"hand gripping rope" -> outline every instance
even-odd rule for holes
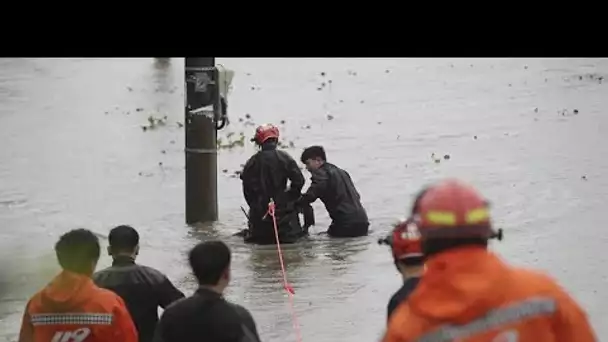
[[[283,260],[282,251],[280,245],[278,228],[275,213],[275,204],[272,197],[268,205],[268,214],[272,217],[277,249],[278,254],[283,278],[283,284],[284,288],[288,293],[290,301],[290,309],[292,316],[293,326],[296,334],[296,338],[297,342],[302,342],[301,336],[300,329],[296,313],[294,307],[294,302],[293,297],[295,293],[294,289],[288,282],[284,264]]]

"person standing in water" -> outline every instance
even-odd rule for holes
[[[332,221],[327,231],[328,235],[334,237],[358,237],[368,235],[369,223],[366,211],[362,205],[360,196],[348,172],[327,161],[325,150],[322,146],[310,146],[304,150],[301,156],[301,162],[306,165],[307,170],[311,173],[311,185],[298,201],[299,205],[309,205],[319,198],[324,204]]]
[[[244,196],[249,208],[248,218],[249,222],[249,229],[245,233],[245,241],[260,244],[272,244],[276,243],[273,221],[271,217],[267,215],[269,202],[273,199],[276,206],[276,214],[280,243],[293,243],[306,234],[306,230],[302,227],[298,212],[294,205],[299,196],[305,181],[304,177],[295,160],[286,152],[278,149],[279,130],[275,125],[267,124],[257,127],[252,141],[261,149],[247,161],[240,176],[242,183]]]

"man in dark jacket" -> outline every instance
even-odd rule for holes
[[[325,152],[322,146],[312,146],[305,149],[301,156],[301,160],[311,174],[311,184],[307,191],[298,201],[300,205],[308,205],[318,198],[324,203],[332,222],[327,232],[331,237],[356,237],[368,235],[369,222],[367,214],[361,203],[359,194],[356,189],[348,172],[327,161]]]
[[[230,271],[231,253],[228,247],[222,241],[208,241],[197,244],[189,253],[189,262],[193,272],[199,283],[199,289],[190,297],[177,301],[164,311],[156,330],[153,342],[182,342],[186,341],[233,342],[256,342],[260,341],[254,320],[248,310],[239,305],[228,302],[223,297],[223,293],[230,281]]]
[[[139,334],[139,342],[151,342],[158,319],[158,307],[166,308],[170,304],[176,300],[184,297],[183,293],[176,288],[166,276],[156,269],[136,264],[135,259],[139,251],[139,234],[133,227],[122,225],[114,228],[110,231],[108,253],[113,259],[112,266],[94,274],[93,279],[97,286],[113,291],[123,299],[132,317]]]
[[[260,147],[259,151],[247,161],[240,176],[242,181],[244,197],[249,207],[249,228],[245,235],[245,241],[260,244],[274,244],[276,240],[272,218],[267,213],[270,200],[274,200],[276,207],[276,216],[279,234],[280,243],[291,243],[306,235],[306,228],[302,227],[298,213],[294,205],[298,198],[305,181],[304,177],[295,160],[287,153],[277,149],[279,131],[277,127],[267,124],[258,127],[252,140]],[[288,189],[287,185],[288,179],[291,182]]]

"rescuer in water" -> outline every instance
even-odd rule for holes
[[[455,180],[446,180],[433,185],[421,194],[418,205],[411,218],[416,224],[420,232],[426,270],[417,287],[410,297],[393,312],[383,342],[430,341],[545,342],[560,341],[593,342],[597,340],[584,311],[553,279],[542,273],[510,266],[487,249],[488,240],[494,238],[502,239],[502,230],[495,231],[492,226],[487,202],[473,187]]]
[[[368,235],[369,223],[367,214],[361,203],[359,194],[348,172],[327,161],[325,150],[322,146],[312,146],[305,149],[301,156],[301,162],[305,164],[307,169],[311,174],[311,185],[298,202],[300,206],[307,206],[318,198],[324,203],[332,222],[327,231],[328,235],[334,237],[356,237]]]
[[[261,149],[247,161],[240,176],[242,181],[244,197],[249,207],[248,219],[249,223],[249,229],[243,232],[245,241],[260,244],[272,244],[276,243],[274,228],[272,217],[268,213],[268,206],[271,199],[276,203],[276,219],[281,243],[293,243],[307,234],[308,227],[314,223],[311,206],[303,206],[306,226],[302,227],[295,203],[299,197],[305,182],[304,177],[296,162],[288,153],[277,149],[279,130],[276,126],[269,124],[258,126],[252,140]],[[287,185],[288,179],[290,182],[288,189]]]
[[[378,241],[381,244],[388,244],[391,248],[394,263],[398,271],[402,275],[403,281],[403,286],[390,298],[387,309],[387,320],[389,320],[393,312],[397,306],[408,298],[410,294],[416,287],[424,271],[424,258],[421,247],[420,236],[416,226],[411,220],[405,220],[398,223],[394,228],[390,235],[385,238]]]

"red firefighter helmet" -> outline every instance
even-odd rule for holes
[[[417,258],[419,259],[423,257],[420,236],[417,226],[410,220],[403,221],[400,221],[394,228],[390,237],[390,244],[394,258],[398,260],[412,259]]]
[[[275,138],[278,139],[279,137],[279,129],[275,126],[271,124],[263,124],[265,125],[258,126],[256,129],[254,137],[252,140],[253,141],[259,145],[261,145],[267,140],[271,138]]]
[[[417,200],[413,213],[413,218],[419,228],[422,239],[445,238],[495,238],[502,239],[502,230],[495,232],[492,228],[488,201],[484,199],[478,191],[471,186],[458,180],[449,179],[438,183],[426,189]]]

